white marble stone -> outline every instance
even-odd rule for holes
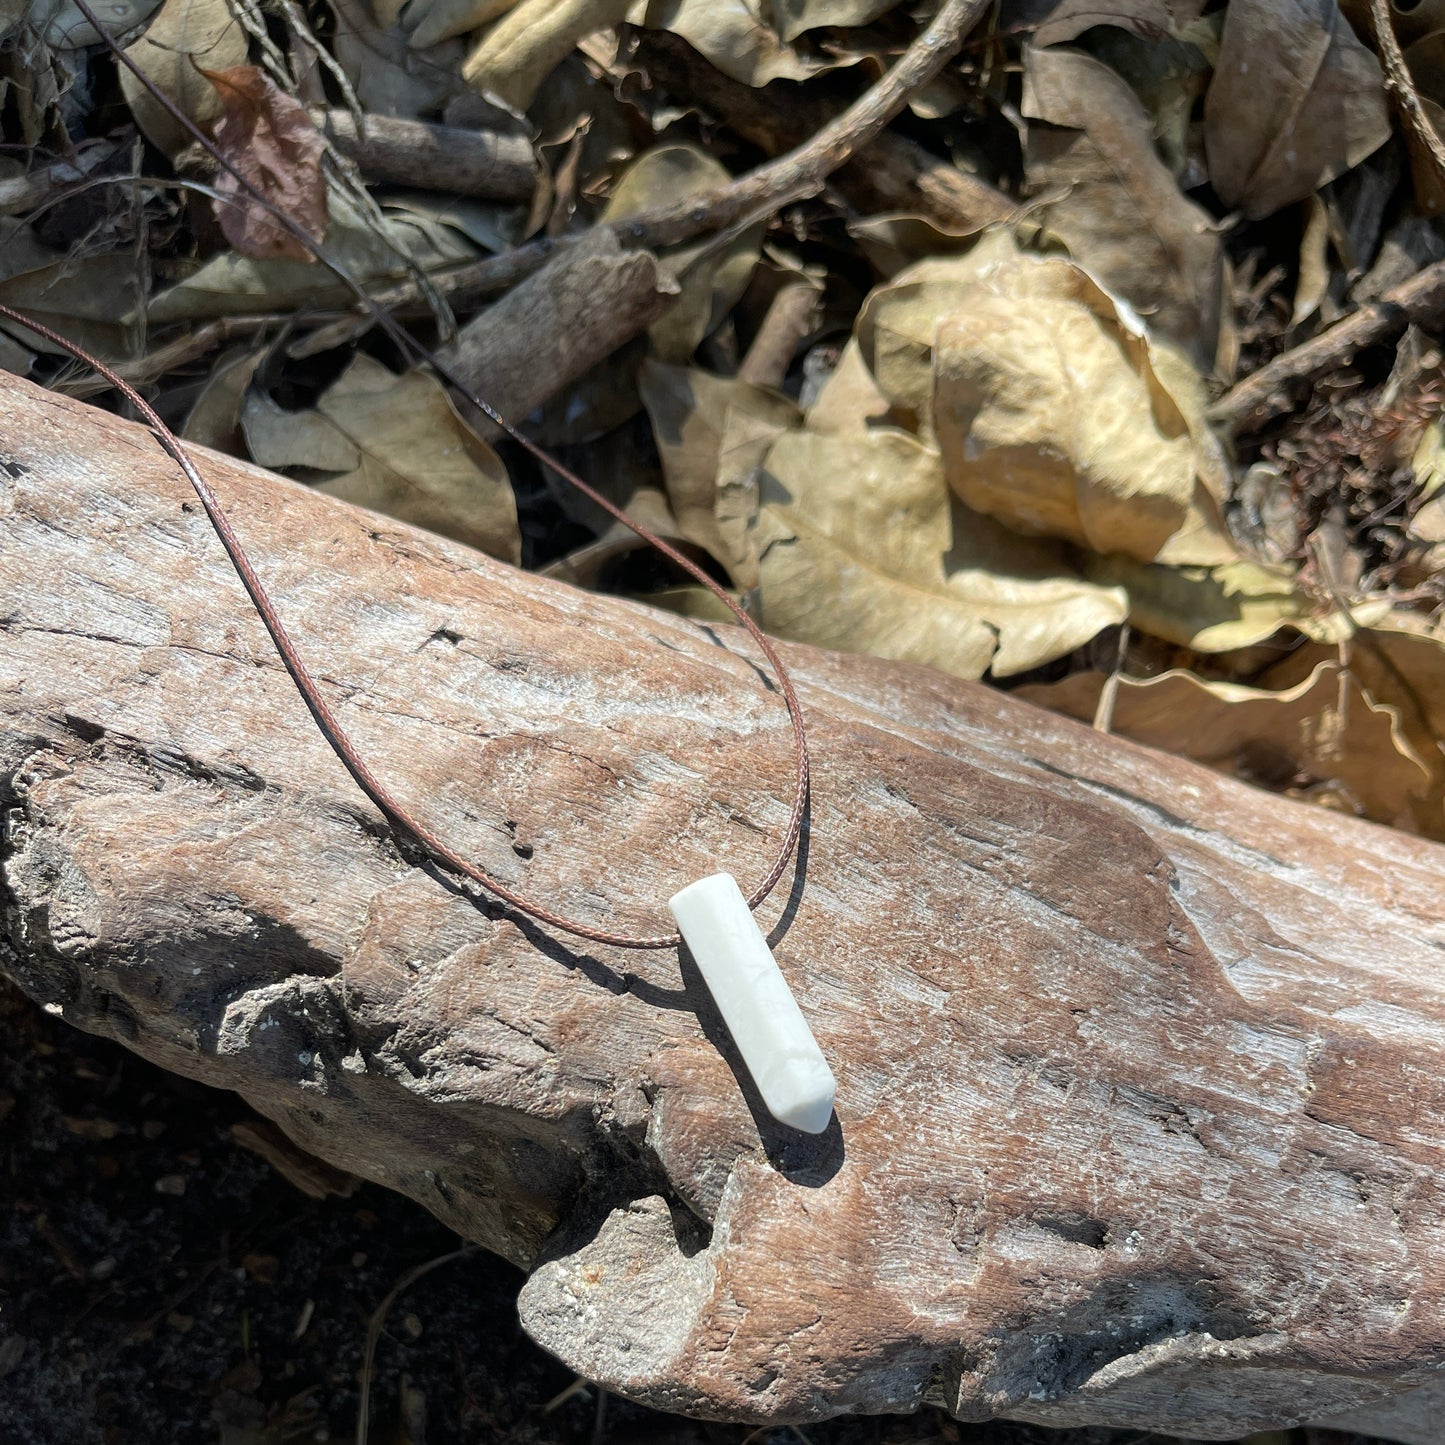
[[[689,885],[671,898],[668,905],[767,1108],[778,1121],[808,1133],[823,1133],[831,1120],[837,1083],[733,876],[718,872]]]

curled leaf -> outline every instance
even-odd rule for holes
[[[1070,651],[1125,615],[1122,593],[1068,576],[1026,576],[976,565],[967,534],[972,518],[949,497],[938,453],[895,427],[837,435],[794,430],[779,437],[768,454],[762,479],[762,504],[757,525],[763,620],[772,631],[816,644],[919,662],[965,677],[1016,673]]]
[[[949,483],[966,504],[1020,531],[1065,538],[1097,551],[1173,563],[1217,564],[1234,558],[1218,511],[1226,480],[1223,456],[1204,419],[1205,391],[1197,371],[1178,351],[1152,340],[1134,317],[1076,265],[1060,257],[1024,254],[1007,232],[995,232],[962,260],[922,262],[870,296],[859,319],[858,338],[863,356],[898,419],[938,438]]]
[[[1113,682],[1108,728],[1113,733],[1208,765],[1241,779],[1411,831],[1419,831],[1428,813],[1435,817],[1429,835],[1445,837],[1445,818],[1439,815],[1444,770],[1437,752],[1433,767],[1407,739],[1398,707],[1377,700],[1354,672],[1333,661],[1317,661],[1296,684],[1277,690],[1204,680],[1184,670],[1172,670],[1151,678],[1109,677],[1099,672],[1076,673],[1054,684],[1022,686],[1017,695],[1085,721],[1094,719],[1106,685]]]

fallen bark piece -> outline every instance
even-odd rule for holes
[[[530,142],[524,136],[447,126],[398,117],[367,115],[364,130],[359,130],[354,115],[343,107],[313,110],[318,125],[346,156],[355,161],[366,179],[485,199],[519,202],[530,200],[536,183],[537,165]]]
[[[395,837],[318,735],[185,483],[140,428],[4,376],[0,385],[0,803],[6,811],[0,963],[37,1000],[183,1074],[238,1091],[312,1155],[419,1200],[460,1233],[532,1270],[520,1303],[528,1331],[580,1373],[631,1397],[703,1415],[774,1422],[941,1404],[962,1418],[1121,1425],[1214,1439],[1351,1410],[1356,1428],[1410,1417],[1398,1394],[1436,1378],[1445,1360],[1445,849],[1262,793],[965,683],[901,665],[788,647],[812,733],[816,780],[802,881],[759,919],[839,1080],[835,1120],[814,1139],[767,1118],[687,957],[581,949],[448,883]],[[786,816],[791,761],[786,714],[733,633],[541,580],[209,453],[203,463],[333,705],[386,782],[478,861],[559,909],[649,933],[683,882],[725,868],[749,888]]]
[[[453,373],[508,421],[518,425],[537,408],[644,331],[664,314],[679,294],[678,284],[649,251],[622,249],[612,231],[598,227],[462,327],[455,341],[440,353]],[[464,401],[461,410],[476,417],[479,433],[494,440],[499,429]]]

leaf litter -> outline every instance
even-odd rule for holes
[[[338,283],[198,145],[173,109],[433,347],[479,348],[531,415],[516,418],[613,500],[704,561],[777,635],[942,668],[1281,792],[1445,839],[1445,366],[1439,344],[1445,177],[1418,120],[1445,125],[1445,10],[1422,4],[1391,13],[1415,117],[1403,120],[1365,0],[1003,0],[884,133],[823,183],[723,208],[730,187],[836,118],[893,64],[918,32],[913,9],[885,0],[640,0],[599,6],[562,0],[127,0],[101,17],[163,97],[120,67],[72,0],[46,0],[0,18],[0,296],[100,353],[201,440],[513,562],[707,617],[716,604],[505,440],[483,439],[435,378],[403,363]],[[655,250],[658,283],[634,315],[596,304],[570,320],[518,291],[548,255],[609,229],[625,250]],[[513,172],[450,195],[436,157],[459,132],[490,138]],[[23,327],[2,329],[0,365],[51,386],[96,389]],[[1402,295],[1400,314],[1355,348],[1331,339],[1377,297]],[[486,340],[491,317],[517,329],[512,352]],[[531,350],[553,359],[520,384],[515,357]],[[688,232],[657,218],[691,205],[705,220]],[[521,200],[515,165],[532,155],[535,191]]]

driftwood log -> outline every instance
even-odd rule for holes
[[[1438,1440],[1429,1391],[1445,1360],[1445,849],[1244,787],[1008,699],[919,669],[791,647],[818,768],[803,876],[764,910],[779,956],[841,1079],[837,1118],[821,1139],[791,1137],[762,1117],[685,957],[580,949],[449,884],[393,834],[321,740],[183,480],[142,429],[0,375],[0,804],[6,809],[0,960],[35,999],[183,1074],[238,1091],[315,1156],[412,1196],[461,1233],[530,1269],[520,1308],[528,1331],[577,1370],[626,1395],[698,1415],[782,1421],[940,1404],[963,1418],[1131,1425],[1208,1438],[1339,1412],[1412,1441]],[[210,453],[202,459],[336,707],[393,788],[482,863],[564,909],[646,932],[673,888],[719,865],[753,878],[785,813],[790,760],[784,712],[734,633],[543,581]]]

